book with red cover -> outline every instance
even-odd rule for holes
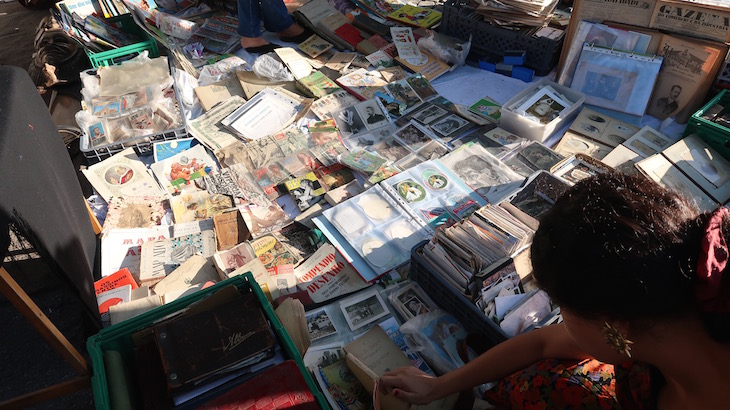
[[[102,278],[94,283],[95,293],[96,295],[128,284],[131,285],[132,289],[136,289],[138,286],[136,282],[127,267],[120,270],[112,274]]]
[[[257,297],[252,293],[244,293],[241,297],[212,309],[188,315],[158,324],[154,328],[155,338],[163,365],[169,390],[174,390],[195,382],[201,382],[211,376],[242,369],[274,356],[277,343],[269,326]]]
[[[360,31],[352,25],[348,23],[346,23],[334,30],[335,34],[339,37],[346,41],[354,47],[356,47],[360,42],[364,40],[362,36]]]
[[[310,390],[295,361],[289,360],[267,369],[222,395],[199,407],[200,410],[244,409],[251,410],[269,410],[277,409],[300,410],[316,410],[320,408]]]

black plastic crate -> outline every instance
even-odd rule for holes
[[[439,275],[431,270],[421,254],[423,248],[429,241],[423,241],[411,249],[411,263],[409,277],[418,283],[435,302],[443,309],[455,316],[469,332],[481,333],[494,345],[508,339],[507,334],[495,323],[491,320],[473,303]]]
[[[470,0],[449,0],[444,4],[442,19],[438,32],[467,41],[472,34],[472,40],[470,56],[478,58],[502,56],[506,50],[526,50],[525,66],[534,70],[536,75],[541,76],[547,75],[558,64],[564,36],[557,40],[533,36],[494,26],[484,21],[483,17],[475,13],[475,9],[471,5]]]

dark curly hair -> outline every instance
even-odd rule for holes
[[[704,234],[703,229],[709,219],[710,213],[701,213],[691,201],[646,179],[617,173],[601,174],[581,181],[567,191],[541,219],[531,249],[534,277],[556,303],[575,313],[588,318],[603,318],[623,320],[668,320],[687,315],[698,315],[708,331],[716,340],[730,341],[730,313],[706,313],[695,299],[694,289],[698,282],[695,273]],[[720,297],[727,302],[730,272],[726,269],[722,286],[725,290]],[[726,218],[723,223],[724,236],[730,239],[730,224]]]

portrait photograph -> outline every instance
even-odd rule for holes
[[[357,134],[367,130],[367,129],[362,118],[354,106],[352,106],[335,113],[334,118],[337,128],[341,135],[346,136]]]
[[[425,125],[428,125],[442,118],[448,114],[448,112],[440,107],[436,106],[437,105],[426,104],[425,108],[421,110],[414,113],[412,117],[415,120]]]
[[[453,114],[447,117],[432,124],[431,123],[431,128],[437,133],[443,137],[450,138],[463,131],[470,125],[470,122],[457,115]]]
[[[413,124],[409,124],[404,127],[398,130],[395,134],[400,139],[409,147],[413,150],[419,149],[432,139],[422,130]]]
[[[373,130],[381,127],[389,123],[387,115],[382,110],[376,100],[367,100],[355,106],[356,111],[360,114],[360,117],[364,122],[365,127],[369,130]]]

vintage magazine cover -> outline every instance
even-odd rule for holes
[[[315,303],[322,303],[334,298],[351,293],[368,286],[352,267],[336,249],[333,245],[328,243],[319,248],[316,253],[309,258],[294,270],[300,289],[306,290]]]
[[[158,226],[151,228],[119,229],[112,229],[102,234],[101,241],[101,274],[103,278],[126,267],[135,278],[139,278],[140,266],[141,247],[145,242],[198,233],[214,229],[212,219],[203,221],[192,223],[177,224],[169,226]]]
[[[422,56],[426,57],[419,60],[408,60],[398,57],[394,58],[398,62],[410,70],[423,76],[429,81],[432,81],[450,70],[450,66],[429,53],[422,51]]]
[[[82,171],[93,187],[106,202],[113,197],[142,196],[159,196],[163,194],[156,182],[148,173],[145,165],[141,162],[132,148],[128,148],[97,164],[93,165]]]
[[[112,197],[108,203],[108,209],[103,227],[103,231],[107,231],[111,229],[147,228],[156,226],[161,224],[166,214],[170,209],[167,199],[160,196],[127,196],[125,197]]]
[[[675,115],[678,123],[685,123],[689,118],[703,103],[703,98],[716,75],[727,51],[727,47],[719,43],[715,43],[669,35],[665,35],[662,39],[659,49],[659,54],[665,58],[652,95],[645,113],[662,120]]]
[[[268,205],[263,206],[251,205],[239,208],[242,214],[248,228],[254,238],[281,230],[285,226],[293,221],[276,202],[269,201]]]
[[[250,243],[256,255],[261,261],[267,269],[270,268],[283,265],[295,265],[300,262],[292,252],[288,248],[288,247],[275,236],[270,234],[250,241]]]
[[[666,0],[658,0],[651,19],[650,27],[688,36],[704,38],[725,43],[730,41],[730,9],[725,1],[725,7],[706,5],[686,1]]]
[[[387,15],[389,19],[393,20],[406,25],[424,28],[428,28],[434,25],[440,21],[442,16],[440,12],[431,9],[408,5],[404,5]]]
[[[206,191],[188,191],[186,190],[170,199],[172,209],[176,223],[181,223],[198,221],[207,219],[219,215],[233,207],[233,202],[230,196],[221,194],[211,194]]]
[[[321,200],[326,190],[323,188],[313,172],[310,172],[303,176],[285,181],[284,184],[289,193],[295,201],[300,211],[304,211]]]
[[[160,183],[168,192],[173,194],[179,192],[191,182],[208,174],[212,171],[218,170],[218,166],[215,160],[210,156],[202,145],[198,145],[188,150],[182,152],[162,161],[151,165],[151,169],[154,173]]]
[[[315,58],[320,55],[332,48],[333,44],[323,39],[315,34],[314,34],[303,42],[297,46],[301,51],[313,58]]]

